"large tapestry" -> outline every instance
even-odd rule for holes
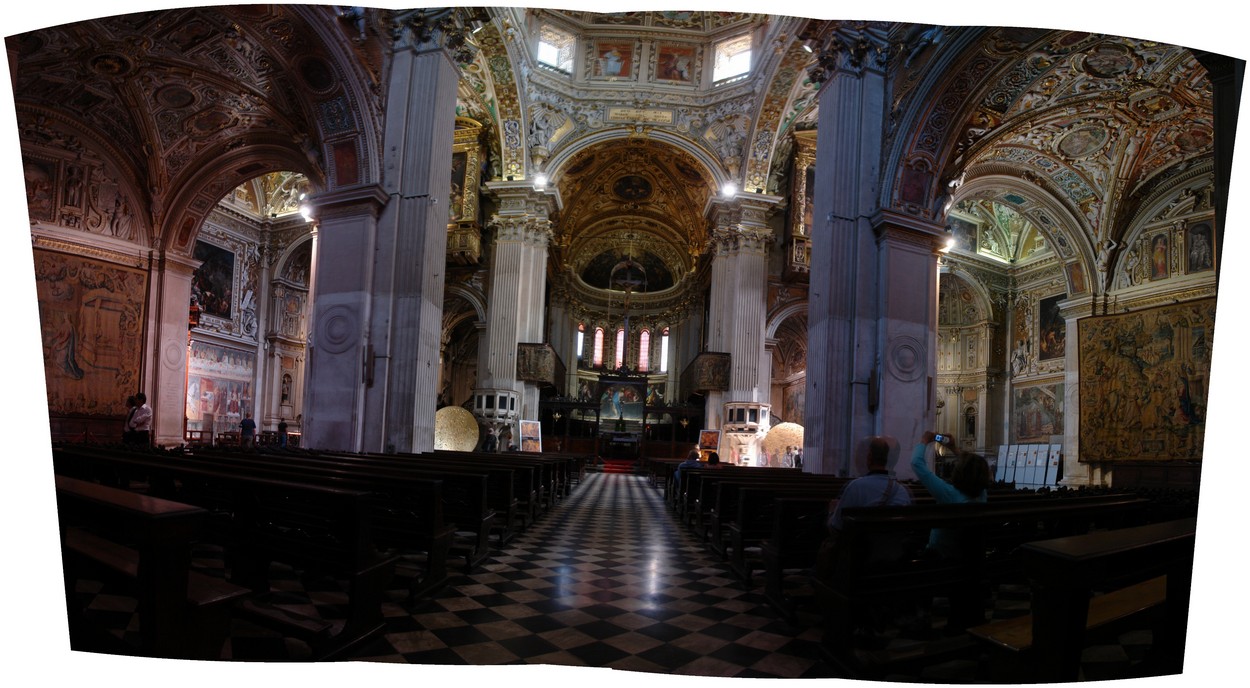
[[[1197,460],[1202,456],[1216,299],[1207,299],[1124,314],[1081,320],[1079,324],[1081,460],[1089,462],[1125,460]]]
[[[253,382],[256,364],[256,353],[199,341],[192,341],[188,364],[187,403],[188,429],[224,431],[235,428],[243,417],[253,413]],[[211,415],[214,428],[205,427],[204,422]]]
[[[42,336],[43,358],[50,416],[83,415],[124,416],[126,397],[138,392],[146,275],[143,271],[119,266],[88,258],[34,249],[35,272]]]

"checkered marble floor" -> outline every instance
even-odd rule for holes
[[[445,588],[414,607],[406,603],[407,584],[414,567],[401,562],[384,606],[385,629],[347,657],[353,661],[440,665],[562,665],[705,677],[838,678],[839,670],[824,661],[819,648],[822,631],[814,615],[801,614],[791,622],[782,618],[765,602],[760,580],[746,590],[726,566],[669,515],[659,491],[642,476],[592,472],[565,499],[470,574],[459,567]],[[269,603],[305,615],[342,620],[346,594],[336,581],[312,579],[274,564]],[[222,659],[268,661],[307,661],[311,652],[306,644],[236,617]],[[1089,680],[1129,677],[1149,651],[1150,634],[1138,631],[1102,640],[1084,652],[1083,677]],[[112,594],[100,584],[82,580],[76,589],[90,616],[125,642],[137,636],[133,599]],[[886,676],[894,682],[986,683],[986,655],[930,666],[916,674]],[[1003,585],[994,592],[993,616],[998,619],[1028,610],[1028,588]],[[225,572],[219,552],[204,548],[193,562],[200,570]],[[881,639],[890,649],[917,642],[916,637],[893,630]],[[940,633],[945,601],[938,599],[930,610],[934,633]]]
[[[793,628],[770,610],[759,591],[745,591],[723,564],[711,556],[667,515],[660,495],[640,476],[606,473],[589,475],[573,494],[473,573],[453,579],[443,593],[413,615],[393,606],[385,633],[358,653],[355,659],[430,664],[544,664],[599,667],[685,675],[759,677],[827,677],[833,674],[819,659],[819,628]]]

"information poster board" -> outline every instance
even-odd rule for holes
[[[529,420],[520,420],[521,447],[521,451],[526,452],[540,453],[542,451],[541,438],[541,425],[539,421]]]

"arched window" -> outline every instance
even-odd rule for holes
[[[640,344],[638,364],[639,371],[644,372],[649,371],[649,357],[650,335],[649,330],[643,329],[640,335]]]
[[[604,332],[602,328],[595,328],[593,365],[597,367],[602,365],[603,359]]]
[[[619,368],[624,364],[625,342],[625,333],[623,328],[617,330],[616,336],[615,359],[615,367]]]
[[[660,356],[661,358],[660,365],[660,372],[667,372],[669,355],[669,328],[665,327],[662,331],[661,338]]]
[[[583,351],[585,332],[585,326],[583,323],[579,323],[577,329],[576,335],[575,356],[578,361],[581,361],[583,357]]]

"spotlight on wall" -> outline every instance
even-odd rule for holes
[[[956,240],[953,235],[946,238],[943,248],[939,250],[943,253],[946,253],[956,246]]]
[[[303,202],[299,207],[299,212],[306,222],[312,222],[314,218],[313,213],[313,209],[311,205]]]
[[[731,181],[725,183],[722,187],[721,192],[724,197],[728,198],[734,196],[737,191],[736,184]]]
[[[541,190],[545,188],[548,182],[548,178],[547,175],[540,173],[535,178],[534,182],[535,188]]]

